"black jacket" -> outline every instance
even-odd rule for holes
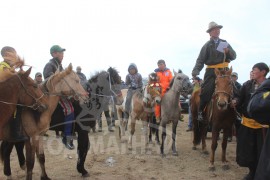
[[[43,71],[43,75],[44,79],[46,79],[55,73],[58,68],[59,68],[59,71],[62,71],[63,69],[61,62],[56,58],[54,58],[50,60],[45,66]]]

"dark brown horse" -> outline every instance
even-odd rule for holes
[[[33,109],[37,109],[41,111],[45,109],[45,105],[46,101],[44,101],[44,95],[42,91],[38,87],[34,80],[29,77],[31,71],[31,67],[25,72],[20,70],[18,73],[10,74],[8,78],[0,83],[0,113],[1,117],[0,122],[0,139],[5,139],[9,137],[9,128],[6,127],[10,118],[15,111],[17,105],[25,107],[29,107]]]
[[[196,145],[198,145],[202,140],[202,150],[207,153],[205,139],[208,126],[208,123],[211,123],[212,129],[212,141],[210,159],[210,163],[209,170],[215,170],[214,162],[215,152],[217,146],[217,142],[220,130],[223,129],[222,151],[222,155],[223,169],[228,169],[229,167],[227,163],[226,157],[227,139],[230,133],[233,122],[236,117],[235,110],[229,106],[233,97],[233,84],[231,80],[231,76],[232,68],[228,70],[223,70],[215,69],[216,78],[215,85],[215,90],[211,102],[207,106],[205,111],[204,122],[198,122],[197,118],[199,102],[199,98],[200,90],[194,93],[191,98],[191,110],[192,112],[194,132],[193,149],[196,149]]]

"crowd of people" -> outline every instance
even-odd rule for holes
[[[267,172],[270,172],[269,168],[270,164],[269,156],[265,149],[263,153],[265,158],[260,157],[265,141],[270,139],[265,139],[267,133],[269,138],[268,127],[270,126],[262,124],[258,119],[253,119],[247,110],[248,105],[252,96],[261,86],[267,79],[267,75],[269,71],[269,66],[265,63],[261,62],[255,64],[251,69],[250,76],[247,81],[241,85],[237,80],[239,75],[235,72],[231,73],[231,78],[233,85],[233,99],[231,104],[231,108],[235,108],[238,114],[232,129],[235,129],[236,133],[232,133],[227,140],[232,141],[232,136],[236,134],[237,141],[236,156],[236,161],[240,166],[249,168],[249,173],[243,178],[247,180],[252,179],[270,179],[270,173],[263,175],[261,169],[264,166],[257,166],[263,161],[268,167]],[[200,103],[198,117],[198,121],[205,121],[205,107],[210,102],[215,89],[215,81],[216,77],[215,72],[216,68],[225,70],[229,70],[229,66],[230,62],[236,59],[236,52],[227,41],[219,38],[220,32],[223,26],[211,21],[206,32],[210,34],[210,40],[203,45],[191,74],[194,86],[193,91],[201,90],[200,97]],[[128,122],[132,96],[137,90],[141,91],[143,87],[142,76],[139,72],[138,68],[135,63],[131,63],[128,67],[124,85],[128,89],[125,104],[124,120]],[[62,63],[66,49],[63,48],[58,45],[54,45],[50,49],[51,58],[44,68],[43,73],[37,72],[34,79],[37,84],[42,84],[43,78],[47,79],[57,71],[63,71]],[[70,99],[66,97],[61,97],[59,104],[61,105],[65,116],[65,127],[62,141],[68,149],[74,149],[73,138],[72,123],[70,123],[74,118],[74,109]],[[161,59],[157,62],[158,68],[153,70],[159,78],[159,83],[158,87],[163,97],[165,94],[173,77],[171,70],[167,68],[165,60]],[[11,136],[11,141],[23,141],[27,139],[21,131],[20,107],[17,107],[15,114],[11,119],[11,124],[13,129]],[[17,55],[16,50],[12,47],[7,46],[2,48],[1,53],[3,60],[0,64],[0,71],[17,67],[9,59],[10,54]],[[85,75],[81,71],[82,69],[79,65],[76,70],[81,82],[82,86],[87,90],[89,86]],[[155,120],[158,125],[160,122],[161,111],[159,105],[155,105]],[[189,109],[188,131],[192,131],[192,117]],[[203,79],[197,77],[205,65],[206,67],[205,73]],[[112,123],[107,118],[108,130],[113,131],[114,122]],[[102,127],[101,119],[99,119],[99,129]],[[107,114],[110,108],[104,110]],[[265,112],[269,116],[269,112]]]

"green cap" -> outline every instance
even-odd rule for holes
[[[50,51],[51,55],[53,52],[62,52],[66,50],[67,49],[62,48],[58,45],[53,45],[50,49]]]

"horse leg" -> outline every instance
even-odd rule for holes
[[[25,156],[23,151],[25,142],[23,141],[21,142],[19,142],[15,143],[15,146],[18,157],[18,159],[21,169],[24,170],[26,169],[26,165]]]
[[[26,152],[26,168],[27,166],[26,175],[26,180],[32,180],[32,173],[35,161],[35,150],[31,143],[31,141],[35,141],[33,139],[35,138],[31,138],[25,142]]]
[[[201,137],[202,145],[202,153],[208,155],[209,154],[206,148],[206,136],[207,132],[208,124],[203,124],[205,125],[202,125]]]
[[[143,131],[145,138],[145,146],[147,146],[149,142],[148,139],[148,129],[147,124],[148,124],[147,120],[142,120],[143,122]]]
[[[162,157],[165,157],[164,150],[164,144],[166,136],[166,122],[162,121],[162,141],[160,149]]]
[[[36,155],[38,159],[39,164],[41,169],[41,180],[50,180],[50,179],[47,175],[45,167],[45,157],[43,143],[42,136],[39,136],[34,140],[33,141],[32,149],[35,149],[36,151]]]
[[[151,145],[152,143],[152,127],[153,129],[152,124],[151,122],[149,125],[149,135],[148,140]]]
[[[132,150],[132,136],[134,135],[135,131],[136,119],[131,116],[131,128],[130,135],[128,143],[128,149],[131,150]]]
[[[79,130],[78,133],[78,145],[77,150],[78,156],[77,167],[77,171],[82,174],[82,177],[88,177],[90,176],[88,172],[85,168],[84,165],[87,154],[90,147],[89,136],[88,137],[88,132],[83,130]]]
[[[176,138],[176,130],[178,123],[178,119],[173,121],[172,130],[172,155],[174,156],[178,156],[178,152],[176,150],[175,140]]]
[[[218,130],[215,130],[213,126],[212,129],[213,127],[212,132],[212,140],[211,149],[210,160],[210,164],[209,169],[210,171],[214,171],[215,169],[214,163],[215,153],[216,149],[218,144],[217,143],[218,134],[219,134]]]
[[[227,141],[229,134],[230,132],[231,134],[231,130],[229,129],[225,129],[223,130],[223,134],[222,149],[222,156],[223,170],[228,170],[229,168],[228,162],[226,158],[226,151],[227,145]]]
[[[1,160],[3,161],[4,171],[5,177],[6,175],[8,180],[9,179],[11,178],[10,158],[10,155],[12,151],[12,149],[14,145],[14,143],[6,141],[3,141],[1,145]]]

